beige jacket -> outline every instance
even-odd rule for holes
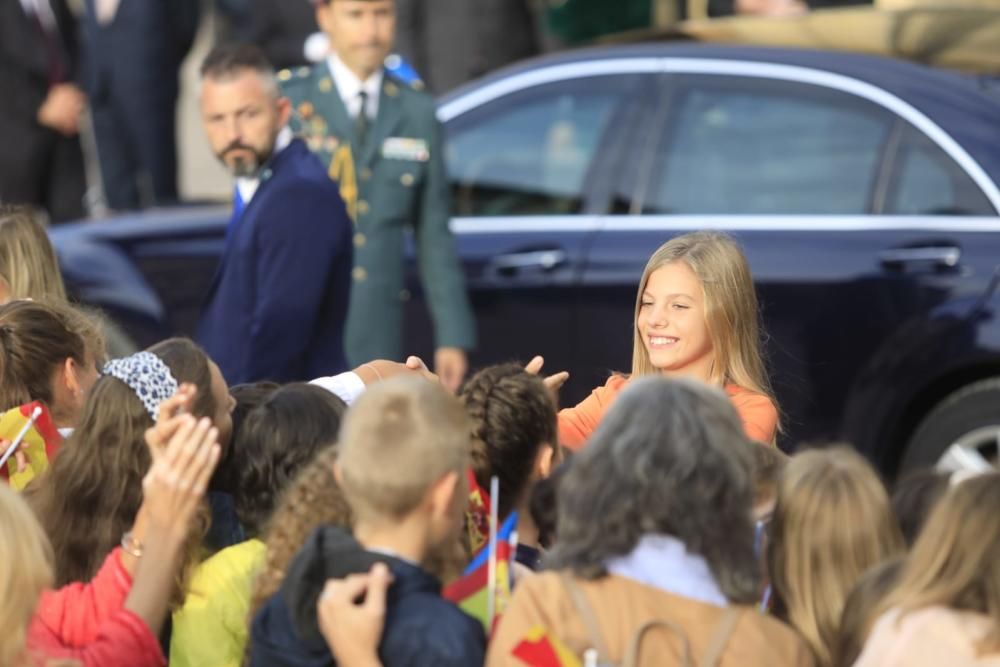
[[[1000,652],[977,656],[976,644],[987,635],[993,626],[992,620],[981,614],[957,611],[942,607],[931,607],[906,614],[900,621],[898,610],[891,610],[881,616],[874,627],[861,655],[853,667],[1000,667]]]
[[[595,614],[613,662],[621,662],[628,643],[639,626],[651,619],[672,621],[686,630],[695,665],[702,656],[724,612],[723,608],[668,593],[616,575],[610,575],[595,581],[577,580]],[[579,656],[594,646],[558,572],[544,572],[520,582],[489,646],[487,667],[524,667],[524,663],[513,656],[512,651],[534,627],[541,626]],[[814,662],[805,644],[789,627],[748,607],[740,617],[721,657],[718,667],[811,667]],[[679,663],[680,643],[676,636],[664,631],[655,631],[647,635],[642,645],[640,664],[644,667],[669,667]]]

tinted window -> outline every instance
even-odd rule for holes
[[[517,92],[490,102],[449,122],[447,128],[447,160],[456,216],[547,215],[576,213],[582,208],[585,181],[603,136],[610,126],[616,110],[635,78],[602,76],[556,83]]]
[[[882,151],[893,117],[881,108],[853,96],[815,86],[762,79],[706,76],[684,78],[672,99],[659,170],[655,170],[644,210],[648,212],[686,214],[859,214],[868,212]]]
[[[938,146],[917,129],[907,126],[902,135],[897,161],[896,183],[888,200],[885,212],[889,214],[908,215],[994,215],[995,212],[981,190],[961,167]]]

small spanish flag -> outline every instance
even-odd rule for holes
[[[513,649],[512,654],[526,665],[533,667],[581,667],[582,663],[578,657],[556,638],[552,636],[541,626],[534,626],[528,633],[522,641]]]
[[[0,470],[0,476],[8,481],[11,487],[20,492],[31,480],[45,472],[60,446],[63,439],[55,426],[47,409],[41,402],[36,401],[12,409],[0,415],[0,438],[12,443],[29,421],[34,410],[39,407],[42,413],[25,435],[23,440],[28,466],[23,472],[17,472],[17,463],[14,457],[8,459],[6,466]]]
[[[517,512],[512,512],[502,525],[498,525],[498,508],[499,482],[496,476],[491,477],[491,492],[487,493],[479,486],[471,469],[468,473],[470,492],[470,502],[466,514],[467,527],[474,554],[473,558],[461,577],[443,589],[442,595],[482,623],[487,635],[491,634],[511,595],[512,583],[511,561],[515,554],[516,540]]]
[[[466,569],[463,576],[444,588],[442,596],[458,605],[462,610],[482,623],[487,634],[491,633],[511,596],[512,587],[510,562],[513,558],[515,546],[510,543],[517,524],[517,513],[512,513],[498,531],[495,552],[495,569],[493,593],[495,603],[492,620],[490,616],[490,605],[489,550],[484,546]]]
[[[478,483],[472,470],[468,468],[467,473],[469,488],[469,505],[466,511],[466,528],[472,553],[477,554],[485,547],[489,540],[491,506],[489,495]]]

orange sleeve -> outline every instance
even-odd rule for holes
[[[597,427],[616,396],[627,383],[627,379],[617,375],[611,377],[604,386],[596,388],[590,395],[575,407],[561,410],[558,414],[558,437],[561,444],[575,451],[582,447]]]
[[[774,443],[776,433],[778,417],[777,411],[772,401],[767,396],[747,391],[741,391],[734,394],[730,393],[730,398],[740,417],[746,435],[749,439],[769,445]]]

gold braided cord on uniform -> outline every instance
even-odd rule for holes
[[[329,176],[337,181],[340,185],[340,194],[346,205],[348,213],[353,221],[357,222],[357,211],[358,189],[356,171],[350,143],[346,143],[339,146],[332,156],[329,169]]]

